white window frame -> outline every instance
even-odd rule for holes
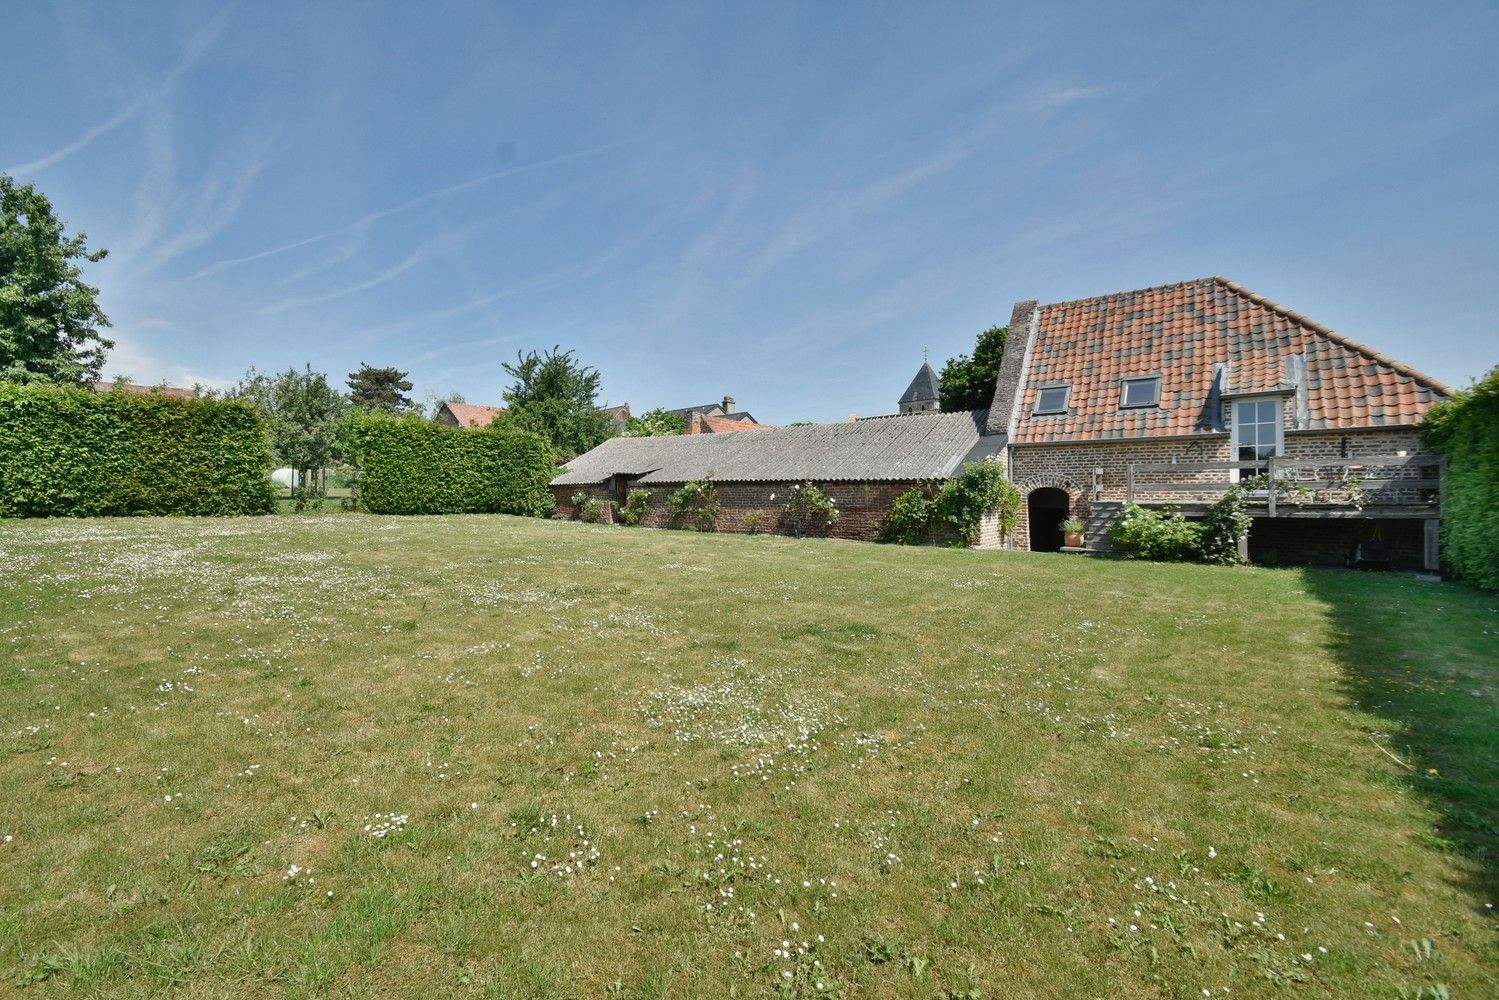
[[[1159,407],[1161,403],[1162,393],[1162,376],[1158,374],[1125,377],[1121,379],[1119,403],[1121,409],[1139,409]],[[1128,389],[1131,383],[1147,382],[1152,380],[1155,384],[1155,391],[1153,401],[1146,403],[1127,403]]]
[[[1281,395],[1237,398],[1231,400],[1232,414],[1230,433],[1230,452],[1232,461],[1239,461],[1239,435],[1241,424],[1239,417],[1239,407],[1243,405],[1270,402],[1275,404],[1277,415],[1275,423],[1275,450],[1274,457],[1283,457],[1285,453],[1285,399]],[[1244,470],[1235,468],[1231,470],[1231,482],[1238,483]]]
[[[1070,401],[1070,384],[1052,385],[1038,387],[1037,392],[1036,404],[1033,413],[1037,415],[1058,414],[1064,414],[1068,412]],[[1063,401],[1060,408],[1042,409],[1041,402],[1044,392],[1061,390],[1063,394]]]

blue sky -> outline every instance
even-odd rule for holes
[[[763,421],[826,420],[891,411],[928,347],[934,362],[970,347],[978,330],[1007,320],[1016,299],[1063,300],[1220,273],[1457,386],[1499,361],[1499,7],[1457,0],[1438,4],[598,4],[20,4],[8,9],[0,169],[37,185],[111,257],[90,269],[120,343],[108,370],[143,380],[230,382],[247,369],[310,364],[339,378],[363,361],[409,369],[418,387],[495,404],[516,350],[562,344],[602,371],[607,402],[681,407],[731,394]]]

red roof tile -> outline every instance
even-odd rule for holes
[[[704,414],[700,416],[705,425],[705,430],[715,433],[738,432],[777,429],[774,425],[762,424],[747,420],[738,420]]]
[[[1289,390],[1287,358],[1305,357],[1306,428],[1413,424],[1431,404],[1451,394],[1443,384],[1219,276],[1170,285],[1040,306],[1015,439],[1017,443],[1181,435],[1207,430],[1217,419],[1208,409],[1216,363],[1228,363],[1226,393]],[[1121,380],[1129,376],[1161,375],[1160,407],[1121,409]],[[1061,382],[1071,385],[1067,414],[1033,415],[1039,386]]]
[[[486,427],[505,412],[504,408],[486,406],[482,405],[453,402],[447,402],[443,404],[459,422],[460,426],[467,428]]]

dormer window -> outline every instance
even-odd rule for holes
[[[1143,407],[1154,407],[1159,405],[1161,376],[1157,375],[1143,377],[1127,378],[1122,381],[1120,408]]]
[[[1039,388],[1034,413],[1039,414],[1054,414],[1067,412],[1070,389],[1069,385],[1062,385]]]

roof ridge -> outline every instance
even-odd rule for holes
[[[1103,301],[1141,294],[1147,292],[1168,290],[1196,284],[1206,284],[1228,280],[1217,276],[1203,277],[1115,292],[1105,294],[1040,304],[1036,307],[1041,309]]]
[[[1453,395],[1450,387],[1430,376],[1314,320],[1258,293],[1253,292],[1237,282],[1220,275],[1216,275],[1209,279],[1229,291],[1257,305],[1262,306],[1283,317],[1398,373],[1421,383],[1445,395]]]

